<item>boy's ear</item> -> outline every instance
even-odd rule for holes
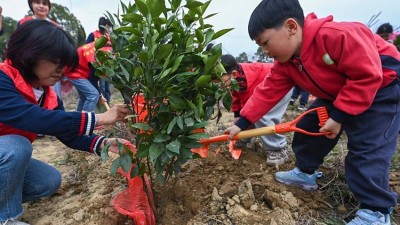
[[[295,19],[291,18],[290,18],[285,21],[285,26],[287,30],[288,28],[289,34],[289,35],[293,35],[297,33],[299,26],[299,25]]]

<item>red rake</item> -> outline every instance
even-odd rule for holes
[[[312,112],[316,111],[319,119],[319,125],[322,127],[329,118],[328,114],[325,107],[318,107],[306,111],[293,120],[288,122],[276,125],[247,130],[240,132],[232,138],[232,140],[245,139],[258,136],[273,134],[281,134],[294,131],[297,132],[313,136],[318,136],[327,135],[331,132],[310,132],[296,127],[297,123],[306,115]],[[210,144],[220,142],[224,142],[228,140],[229,134],[224,134],[226,135],[221,135],[212,137],[207,139],[202,139],[198,141],[204,145],[200,148],[192,149],[192,152],[199,154],[203,158],[208,157],[208,148]],[[238,158],[239,153],[231,147],[230,150],[234,158]]]

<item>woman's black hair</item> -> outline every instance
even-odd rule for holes
[[[74,70],[77,66],[79,61],[73,39],[60,27],[46,20],[36,20],[28,21],[20,26],[11,34],[6,51],[5,58],[11,61],[13,67],[16,68],[27,82],[35,81],[37,78],[33,71],[34,68],[39,60],[48,60],[55,63],[59,63],[60,68],[67,68],[70,70]]]
[[[104,17],[100,17],[99,20],[98,24],[98,28],[101,34],[104,34],[106,28],[104,27],[106,26],[113,27],[113,26],[110,20]]]
[[[303,10],[298,0],[263,0],[254,10],[251,15],[248,25],[248,32],[251,39],[253,40],[262,32],[266,29],[274,28],[278,28],[282,25],[285,20],[291,18],[295,19],[302,28],[304,24],[304,15]]]

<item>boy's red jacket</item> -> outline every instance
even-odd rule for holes
[[[319,19],[312,13],[306,17],[303,29],[303,41],[300,56],[284,63],[275,62],[270,74],[266,78],[256,89],[253,95],[241,111],[241,118],[237,124],[242,129],[255,122],[273,108],[286,93],[296,84],[316,97],[331,100],[336,109],[330,113],[331,118],[340,123],[350,115],[359,115],[369,108],[378,90],[390,84],[400,73],[400,54],[394,45],[385,41],[373,32],[366,26],[360,23],[348,22],[333,22],[333,17],[329,16],[325,18]]]
[[[244,76],[247,84],[246,90],[242,91],[232,91],[232,99],[233,101],[231,109],[236,115],[236,112],[239,113],[253,93],[256,87],[264,80],[266,76],[270,71],[273,65],[272,63],[240,63],[239,65],[244,73],[239,76]]]

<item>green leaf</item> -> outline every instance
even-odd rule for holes
[[[166,13],[166,9],[165,2],[164,0],[147,0],[146,3],[147,6],[150,11],[153,18],[156,18],[160,16],[162,12]]]
[[[132,163],[132,159],[131,158],[128,154],[125,154],[120,157],[120,164],[122,169],[126,172],[128,172],[131,167]]]
[[[171,159],[173,159],[177,154],[173,152],[169,151],[165,151],[164,153],[167,157],[166,162],[171,161]]]
[[[134,24],[142,23],[143,19],[143,16],[135,13],[128,13],[130,14],[126,14],[122,16],[122,18],[123,20],[131,23]]]
[[[224,29],[217,32],[213,35],[211,40],[214,40],[222,36],[230,31],[234,29],[235,28],[231,28],[227,29]]]
[[[102,162],[108,161],[106,160],[109,158],[108,149],[110,145],[111,144],[108,144],[104,146],[101,151],[101,158]]]
[[[183,129],[183,119],[180,115],[177,119],[177,124],[180,129]]]
[[[100,49],[106,45],[108,40],[107,37],[103,36],[101,36],[96,40],[95,41],[95,48],[96,50]]]
[[[196,134],[192,134],[188,136],[189,138],[199,140],[203,138],[207,138],[208,136],[207,134],[203,133],[194,133]]]
[[[168,56],[169,56],[173,48],[173,45],[171,44],[163,44],[165,45],[161,45],[158,50],[156,57],[157,60],[160,61],[164,59]]]
[[[135,165],[131,168],[133,169],[130,171],[130,177],[132,178],[138,176],[139,172],[139,169],[137,165]]]
[[[176,95],[172,95],[170,96],[169,97],[169,101],[170,105],[172,105],[175,109],[180,110],[186,108],[186,101],[180,97]]]
[[[203,3],[198,1],[190,1],[192,2],[188,2],[184,7],[188,8],[189,9],[197,8],[198,7],[203,5]]]
[[[167,134],[170,134],[172,130],[177,122],[177,119],[179,118],[176,117],[175,116],[169,124],[167,130]]]
[[[149,153],[149,157],[151,161],[153,161],[157,159],[164,151],[164,149],[159,147],[159,145],[154,143],[150,146]]]
[[[218,14],[219,13],[213,13],[211,14],[210,14],[203,18],[204,20],[214,16]]]
[[[199,28],[195,30],[196,37],[199,43],[202,43],[204,40],[204,35],[202,29]]]
[[[142,0],[135,0],[136,6],[137,4],[138,9],[142,14],[142,15],[146,17],[148,15],[148,11],[149,11],[144,1]]]
[[[177,154],[179,154],[180,150],[181,144],[178,140],[176,140],[172,142],[167,145],[166,147],[168,150]]]
[[[148,56],[147,52],[140,52],[139,54],[138,52],[138,57],[140,61],[144,64],[148,63]]]
[[[134,128],[145,131],[148,131],[152,129],[148,124],[142,123],[134,123],[136,124],[132,124],[131,127]]]
[[[201,122],[196,124],[191,128],[196,129],[200,128],[204,128],[210,123],[208,121],[203,121]]]
[[[120,63],[120,67],[122,71],[122,72],[125,77],[127,81],[130,81],[130,75],[126,68],[121,64]]]
[[[163,72],[160,77],[160,79],[165,77],[170,74],[171,68],[169,68],[164,71]]]
[[[207,73],[211,73],[212,68],[213,69],[220,58],[220,55],[214,55],[212,56],[211,56],[207,59],[204,70],[206,74]]]
[[[149,156],[149,148],[145,148],[147,149],[141,149],[141,151],[138,151],[135,155],[136,158],[144,158]]]
[[[209,6],[211,2],[211,0],[204,2],[202,6],[201,7],[202,11],[205,12]]]
[[[155,137],[154,142],[157,143],[162,143],[162,142],[170,140],[170,136],[166,134],[159,134]]]
[[[183,55],[179,55],[181,56],[178,56],[174,62],[174,64],[172,68],[171,73],[174,73],[179,67],[181,63],[184,56]]]
[[[118,169],[120,166],[120,160],[121,160],[119,156],[118,158],[114,160],[111,166],[110,171],[112,175],[115,175],[117,173]]]
[[[194,125],[194,121],[193,118],[185,118],[184,120],[186,125],[189,127],[190,127]]]
[[[211,42],[212,38],[213,37],[215,33],[214,30],[210,29],[209,28],[206,32],[205,39],[205,43],[207,43]]]
[[[171,2],[171,6],[173,10],[174,13],[177,9],[178,9],[181,4],[181,1],[183,0],[172,0]]]
[[[233,102],[232,97],[230,93],[228,93],[224,95],[222,99],[223,104],[226,110],[227,109],[229,111],[231,109],[232,103]]]

